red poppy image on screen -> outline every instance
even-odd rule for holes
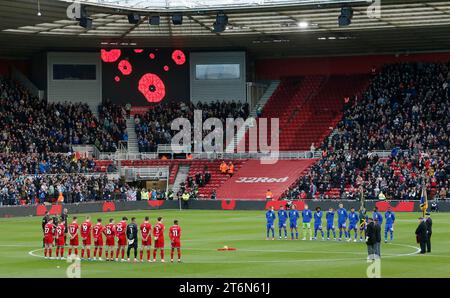
[[[139,48],[122,48],[116,51],[108,48],[102,51],[102,84],[103,90],[102,94],[103,98],[109,100],[114,103],[122,105],[130,103],[134,106],[146,106],[155,104],[168,100],[174,101],[187,100],[189,97],[189,66],[187,52],[183,52],[182,48]],[[115,60],[114,63],[106,62]]]
[[[118,69],[120,70],[123,75],[130,75],[132,72],[132,67],[128,60],[121,60],[118,65]]]
[[[101,49],[101,58],[103,62],[110,63],[115,62],[120,58],[121,54],[121,50],[119,49],[113,49],[109,50]]]
[[[166,93],[164,84],[162,80],[155,74],[151,73],[148,73],[143,75],[139,81],[138,90],[144,95],[148,102],[154,103],[159,102],[164,98]]]
[[[174,52],[173,50],[172,57],[173,61],[178,65],[182,65],[186,62],[186,58],[184,52],[180,50],[175,50]]]

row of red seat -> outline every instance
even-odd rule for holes
[[[309,150],[312,143],[317,147],[321,144],[325,137],[331,132],[330,128],[334,128],[342,116],[342,111],[344,103],[344,98],[353,96],[361,93],[367,86],[369,82],[369,77],[365,75],[353,75],[351,76],[333,76],[329,77],[321,76],[309,76],[298,79],[286,79],[281,81],[280,84],[264,107],[262,117],[267,118],[279,118],[280,136],[279,135],[280,146],[280,150],[284,151],[303,150]],[[268,135],[270,139],[270,130]]]
[[[195,160],[191,164],[188,175],[194,178],[197,172],[203,173],[205,166],[207,166],[208,170],[211,174],[211,178],[208,184],[202,187],[199,187],[198,198],[203,199],[210,199],[213,190],[216,190],[231,177],[227,174],[220,173],[219,167],[222,160],[208,161]],[[234,173],[236,174],[246,161],[247,160],[232,160],[234,167]],[[229,160],[225,162],[228,164]]]

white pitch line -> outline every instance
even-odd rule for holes
[[[237,263],[235,264],[244,263],[279,263],[283,261],[279,260],[252,260],[234,261],[228,260],[226,261],[202,261],[182,262],[185,263],[196,264],[200,263],[207,264],[216,264],[221,263],[225,264],[230,263]],[[362,261],[367,259],[365,258],[342,258],[338,259],[294,259],[286,260],[285,263],[308,262],[314,262],[349,261]],[[417,254],[420,252],[420,248],[413,246],[401,244],[395,244],[391,243],[388,245],[394,245],[416,249],[417,250],[411,253],[399,254],[391,254],[383,255],[383,258],[388,258],[409,256]],[[294,251],[272,250],[240,250],[238,251],[253,252],[295,252],[299,253],[318,252],[316,251]],[[39,248],[28,252],[29,255],[35,257],[44,258],[44,256],[35,254],[38,251],[43,250],[43,248]],[[184,250],[210,251],[214,251],[214,249],[206,249],[186,248]],[[338,252],[344,254],[364,254],[366,253],[350,252]]]
[[[43,258],[46,256],[40,255],[33,254],[37,251],[39,251],[45,249],[43,248],[38,248],[40,249],[36,249],[28,252],[28,254],[35,257]]]
[[[183,261],[183,263],[196,264],[202,263],[203,264],[214,264],[223,263],[221,264],[234,263],[238,264],[241,263],[280,263],[280,260],[247,260],[243,261],[197,261],[187,262]],[[303,259],[291,260],[285,261],[290,263],[293,262],[310,262],[339,261],[360,260],[364,260],[366,259],[344,258],[340,259]],[[33,250],[28,253],[30,255],[34,257],[44,258],[44,256],[40,255],[36,255],[35,252],[42,250],[44,249],[42,248],[38,248],[40,249]],[[122,262],[117,262],[120,263]]]
[[[389,257],[398,257],[409,256],[414,255],[420,253],[421,249],[415,246],[408,245],[402,244],[390,243],[387,245],[394,245],[399,246],[412,248],[417,250],[416,251],[412,253],[405,254],[401,254],[393,256],[386,256]]]
[[[326,253],[330,253],[330,251],[320,251],[300,250],[268,250],[248,249],[238,249],[237,252],[258,252],[279,253]],[[181,248],[184,250],[205,251],[215,251],[216,249],[196,248],[191,248],[187,247],[189,248]],[[340,251],[338,252],[334,252],[332,253],[341,254],[360,254],[364,255],[367,253],[355,252]]]
[[[0,247],[33,247],[36,245],[32,245],[18,244],[0,244]]]

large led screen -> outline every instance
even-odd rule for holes
[[[122,49],[101,49],[102,71],[103,99],[118,104],[130,104],[133,106],[143,106],[155,104],[165,101],[172,101],[189,100],[189,66],[187,53],[180,49]]]

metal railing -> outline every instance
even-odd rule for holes
[[[322,157],[323,151],[319,150],[313,151],[280,151],[276,154],[271,156],[270,153],[254,152],[247,152],[229,153],[225,152],[221,153],[215,152],[209,152],[193,153],[192,155],[193,159],[259,159],[264,158],[293,159],[312,159],[310,158],[318,159]],[[103,152],[99,153],[97,158],[100,160],[151,160],[158,159],[159,153],[174,154],[174,152],[170,144],[160,144],[158,147],[158,152],[125,153],[115,152]],[[387,150],[384,151],[380,150],[368,152],[372,155],[376,154],[381,158],[386,158],[391,156],[391,151]],[[180,150],[187,150],[187,146],[180,146]],[[345,150],[344,153],[351,151],[349,150]],[[402,151],[407,153],[409,151]]]
[[[78,152],[85,155],[87,157],[89,157],[98,158],[99,152],[99,150],[93,145],[72,145],[72,148],[74,152]]]
[[[278,154],[274,154],[257,152],[228,153],[218,153],[214,152],[210,153],[193,153],[193,159],[261,159],[265,158],[286,159],[303,159],[320,158],[322,155],[322,151],[313,151],[315,152],[307,151],[294,151],[290,152],[278,152]]]
[[[151,178],[156,178],[160,179],[169,178],[169,167],[133,167],[128,166],[124,167],[120,167],[120,175],[123,176],[131,175],[135,178],[139,177],[143,177],[153,179]]]
[[[138,153],[131,153],[125,152],[127,153],[113,152],[103,152],[99,154],[97,159],[102,160],[151,160],[156,159],[158,158],[158,154],[154,152]]]
[[[157,150],[158,153],[167,153],[171,154],[176,152],[177,153],[190,153],[191,151],[191,146],[187,145],[181,145],[163,144],[159,144]]]
[[[118,179],[120,178],[118,172],[110,172],[106,173],[102,172],[92,172],[90,173],[68,173],[60,174],[62,173],[56,174],[24,174],[19,176],[20,178],[25,179],[30,179],[32,180],[36,178],[36,176],[43,177],[48,177],[67,176],[79,176],[94,177],[96,178],[101,176],[106,175],[109,180],[113,180]]]

